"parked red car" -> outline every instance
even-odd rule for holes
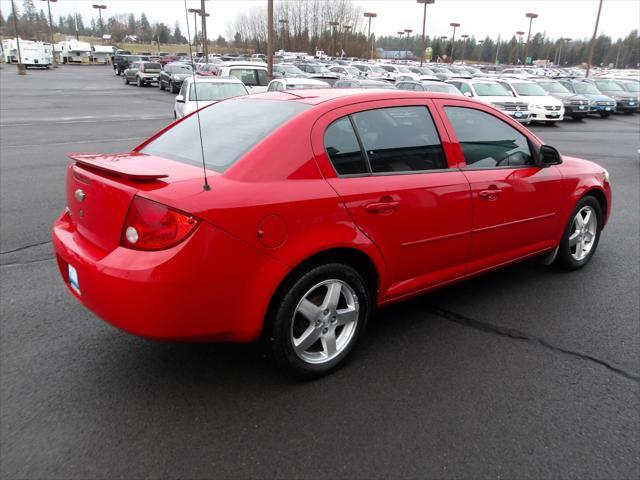
[[[569,269],[581,268],[592,258],[612,207],[608,171],[593,162],[561,155],[521,125],[490,106],[469,99],[433,92],[340,89],[266,93],[222,101],[201,110],[202,147],[198,133],[198,118],[194,113],[164,129],[129,153],[114,155],[72,154],[67,177],[67,207],[53,227],[52,236],[61,275],[74,296],[90,310],[117,327],[134,334],[159,340],[251,341],[264,337],[277,359],[301,376],[320,376],[341,364],[361,336],[373,309],[539,254]],[[205,170],[209,189],[203,187]]]

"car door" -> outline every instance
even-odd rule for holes
[[[325,177],[343,201],[355,223],[381,250],[388,267],[388,297],[396,297],[446,282],[464,274],[470,241],[471,219],[471,203],[469,186],[464,174],[449,165],[450,145],[438,117],[432,115],[432,102],[426,99],[411,99],[360,103],[334,110],[324,116],[315,124],[312,134],[314,152]]]
[[[559,229],[559,208],[563,204],[562,177],[559,169],[554,166],[543,168],[534,163],[540,143],[516,122],[501,115],[490,108],[475,103],[452,100],[436,100],[460,163],[461,170],[470,183],[473,208],[473,230],[468,268],[470,272],[482,270],[521,257],[543,251],[557,244],[557,233]]]

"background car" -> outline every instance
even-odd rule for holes
[[[250,93],[260,93],[266,91],[268,85],[267,66],[257,62],[227,62],[219,65],[218,76],[225,77],[232,77],[241,81]]]
[[[321,89],[332,88],[329,84],[320,80],[309,78],[302,78],[288,77],[286,78],[279,78],[271,81],[268,86],[267,91],[278,91],[304,89]]]
[[[309,75],[294,65],[289,63],[279,63],[273,65],[273,78],[286,77],[309,77]]]
[[[365,63],[355,63],[350,64],[356,68],[363,72],[366,77],[372,79],[377,80],[386,78],[387,72],[377,64]]]
[[[162,67],[159,63],[153,62],[138,61],[133,63],[130,67],[124,70],[123,75],[124,84],[136,83],[138,87],[141,87],[158,82],[158,78],[161,71]]]
[[[616,107],[616,101],[612,98],[603,94],[592,83],[581,80],[558,79],[559,84],[560,83],[571,92],[583,95],[589,100],[589,113],[595,113],[605,118],[615,111]]]
[[[191,77],[187,77],[184,81],[180,91],[175,100],[174,109],[174,118],[179,119],[199,109],[225,99],[248,94],[250,93],[242,82],[234,78],[213,78]]]
[[[336,65],[328,67],[331,72],[340,74],[344,78],[356,78],[364,76],[363,72],[357,68],[353,66],[347,65]]]
[[[563,85],[554,79],[544,78],[536,81],[548,94],[563,102],[565,114],[575,120],[580,120],[586,117],[589,111],[589,100],[585,96],[571,92]]]
[[[394,85],[390,82],[382,80],[376,80],[368,78],[352,78],[350,79],[343,79],[339,80],[334,84],[333,88],[351,88],[374,89],[395,89]]]
[[[494,80],[484,79],[453,79],[445,82],[454,86],[465,96],[476,99],[484,103],[489,104],[502,111],[509,116],[522,123],[530,123],[530,115],[528,103],[515,98],[512,92],[503,85]]]
[[[622,87],[625,91],[635,96],[636,111],[640,111],[640,81],[635,79],[627,78],[617,78],[615,77],[611,79]]]
[[[598,90],[604,94],[609,96],[616,101],[616,112],[621,112],[627,114],[631,114],[637,110],[637,104],[636,102],[637,96],[627,91],[615,81],[610,79],[602,79],[597,78],[593,79],[587,79],[585,80],[595,85]]]
[[[396,81],[395,87],[402,90],[425,91],[447,93],[457,95],[463,95],[454,85],[439,81]]]
[[[185,78],[193,75],[193,70],[191,66],[187,64],[176,62],[178,63],[172,63],[166,64],[158,76],[158,86],[160,90],[168,89],[172,93],[177,93],[180,89],[181,85]]]
[[[334,83],[342,77],[342,75],[331,71],[325,65],[314,63],[300,62],[295,64],[299,69],[308,74],[309,78],[315,78],[324,81],[330,85],[333,86]]]
[[[535,121],[550,124],[563,120],[564,114],[564,107],[563,102],[549,95],[543,88],[533,81],[516,79],[498,79],[495,80],[511,91],[514,96],[519,99],[527,102],[531,121]]]
[[[217,76],[217,73],[220,67],[218,64],[210,63],[205,63],[203,64],[196,64],[196,75],[208,77]]]

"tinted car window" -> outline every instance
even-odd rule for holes
[[[341,175],[360,174],[368,172],[367,165],[349,118],[345,117],[331,124],[325,133],[324,140],[325,149],[337,173]]]
[[[368,157],[373,173],[419,171],[448,168],[439,136],[429,112],[426,107],[411,106],[379,109],[362,112],[353,115],[354,120]]]
[[[457,137],[468,167],[475,169],[493,168],[497,167],[530,165],[534,164],[527,138],[515,129],[499,119],[485,112],[473,109],[461,107],[445,107],[445,111]]]
[[[224,171],[264,138],[296,115],[310,107],[304,104],[291,102],[251,99],[238,99],[219,102],[201,110],[199,115],[202,128],[202,137],[206,167],[219,173]],[[200,166],[202,163],[197,116],[191,116],[178,123],[143,148],[140,152],[166,158],[176,161]]]

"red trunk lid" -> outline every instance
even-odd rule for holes
[[[70,158],[76,162],[69,165],[67,175],[67,204],[78,233],[103,250],[110,252],[119,245],[123,226],[131,201],[138,191],[144,190],[146,196],[154,196],[150,192],[163,188],[172,182],[202,177],[202,170],[196,167],[153,156],[132,152],[131,153],[110,155],[90,154],[69,154]]]

